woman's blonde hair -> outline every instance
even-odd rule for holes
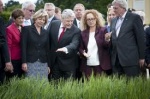
[[[45,17],[45,21],[44,25],[46,25],[48,20],[48,16],[47,12],[43,9],[38,10],[35,14],[34,14],[32,18],[34,23],[35,23],[36,19],[41,17]]]
[[[96,26],[99,27],[103,27],[105,23],[105,22],[104,18],[103,18],[101,13],[94,9],[90,9],[92,10],[86,10],[82,18],[81,19],[81,29],[82,31],[87,29],[89,26],[87,24],[87,18],[86,20],[87,14],[91,14],[89,13],[93,14],[94,18],[95,16],[96,22]]]

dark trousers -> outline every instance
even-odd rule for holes
[[[0,68],[0,83],[1,85],[4,81],[5,75],[4,68]]]
[[[96,66],[86,66],[86,67],[83,72],[83,75],[88,78],[89,77],[92,75],[92,72],[94,76],[101,74],[103,70],[100,65]]]
[[[22,63],[21,60],[11,60],[13,67],[14,68],[13,73],[8,72],[4,73],[6,74],[6,79],[8,80],[13,77],[15,76],[21,78],[22,77],[24,72],[23,71],[21,65],[22,67]]]
[[[60,69],[59,66],[58,61],[54,66],[51,72],[52,72],[51,76],[52,74],[52,79],[55,80],[57,80],[61,78],[67,80],[65,79],[72,78],[74,79],[76,75],[76,70],[65,71]]]
[[[130,66],[122,66],[119,61],[118,56],[116,58],[115,66],[113,66],[113,72],[114,74],[118,74],[118,76],[124,75],[128,77],[135,77],[139,76],[140,72],[140,67],[138,65]],[[131,59],[131,61],[132,61],[132,60]]]

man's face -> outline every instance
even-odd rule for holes
[[[83,15],[85,10],[83,6],[79,5],[76,5],[74,8],[74,12],[77,19],[80,20],[82,16]]]
[[[55,9],[51,6],[46,6],[45,8],[45,12],[46,10],[49,16],[49,18],[53,16],[55,13]]]
[[[31,19],[31,18],[35,11],[35,7],[33,5],[29,5],[27,8],[23,9],[25,17],[25,19]]]
[[[1,0],[0,1],[0,14],[3,10],[3,4]]]
[[[73,26],[74,17],[68,17],[70,18],[62,19],[63,26],[66,28],[71,28],[72,24]]]
[[[117,17],[118,16],[119,17],[123,15],[125,11],[126,10],[119,5],[120,4],[115,3],[113,6],[114,11]]]

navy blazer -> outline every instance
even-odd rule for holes
[[[139,59],[144,59],[145,57],[144,52],[145,48],[144,39],[144,30],[142,21],[139,15],[133,13],[127,12],[122,24],[120,28],[119,34],[117,38],[116,33],[116,29],[115,29],[117,21],[117,18],[114,18],[111,23],[111,32],[112,30],[111,41],[112,44],[111,49],[111,57],[112,65],[115,65],[116,60],[116,56],[118,56],[119,61],[122,66],[132,66],[139,65]]]
[[[145,53],[146,51],[145,55],[145,59],[147,64],[150,64],[150,27],[148,27],[148,29],[147,27],[145,31],[146,35],[146,50]]]
[[[22,56],[22,61],[23,63],[30,62],[32,63],[33,62],[37,61],[38,59],[42,62],[48,62],[48,57],[49,41],[49,37],[47,31],[45,29],[41,28],[41,32],[40,35],[37,31],[36,27],[35,27],[33,23],[31,26],[26,26],[22,28],[21,36],[21,40]]]
[[[104,70],[108,70],[111,69],[110,58],[109,48],[110,44],[107,42],[106,42],[104,38],[105,34],[106,32],[107,34],[107,29],[104,27],[97,27],[95,31],[95,38],[98,48],[99,59],[101,68]],[[83,56],[83,51],[86,50],[84,51],[88,52],[87,48],[89,39],[89,29],[85,30],[81,33],[81,41],[79,51],[82,56]],[[81,66],[81,71],[83,71],[86,67],[87,59],[84,57],[82,57]]]

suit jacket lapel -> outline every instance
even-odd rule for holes
[[[54,39],[55,39],[57,43],[58,41],[59,30],[61,23],[60,21],[57,25],[56,23],[56,28],[52,31],[54,31],[53,34],[54,32],[53,36],[54,34]]]
[[[111,30],[113,38],[117,38],[116,33],[116,26],[118,18],[116,18],[112,21],[114,21],[111,27]]]
[[[128,12],[127,12],[125,17],[120,28],[119,35],[118,36],[119,38],[122,34],[123,35],[124,32],[122,31],[125,30],[126,26],[128,21],[127,21],[129,17],[129,16]]]
[[[12,27],[12,28],[17,35],[20,36],[20,31],[19,30],[13,22]]]

